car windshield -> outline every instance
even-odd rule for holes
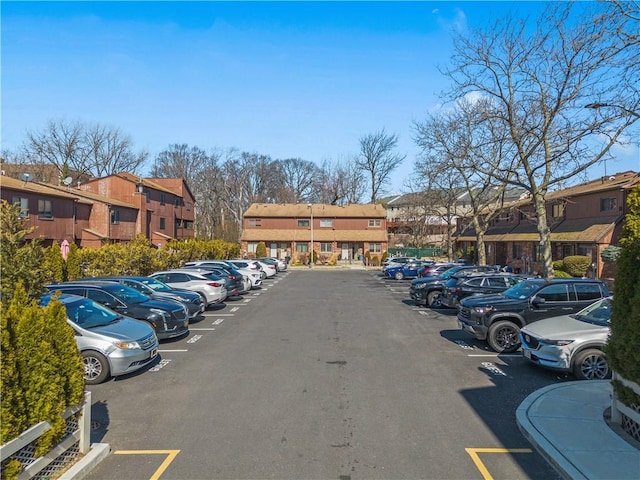
[[[538,282],[523,281],[504,291],[503,294],[505,297],[513,299],[524,299],[528,297],[535,291],[539,289],[540,285]]]
[[[151,289],[158,292],[170,292],[173,290],[169,286],[158,280],[151,278],[146,279],[140,281],[142,283]]]
[[[73,322],[83,328],[88,329],[99,327],[112,323],[120,319],[120,315],[92,300],[88,299],[82,299],[69,303],[65,305],[68,318]]]
[[[456,273],[462,269],[459,267],[452,267],[448,269],[441,273],[441,278],[446,279],[448,279]]]
[[[575,317],[577,320],[601,326],[609,326],[612,310],[612,300],[607,298],[596,302],[585,308],[576,314]]]
[[[128,304],[133,303],[140,303],[148,301],[149,297],[130,287],[122,285],[115,285],[107,290],[119,299]]]

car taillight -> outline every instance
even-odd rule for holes
[[[208,283],[209,286],[218,287],[222,286],[221,285],[220,283],[216,282],[212,282]]]

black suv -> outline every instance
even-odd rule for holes
[[[164,300],[168,299],[180,302],[187,308],[190,320],[198,317],[205,309],[205,304],[200,295],[194,292],[185,290],[173,289],[167,285],[153,278],[141,276],[114,276],[110,277],[87,277],[73,282],[92,283],[100,281],[116,282],[133,288],[155,300]]]
[[[453,276],[459,274],[461,275],[463,271],[468,273],[475,272],[496,272],[499,268],[495,266],[463,266],[459,265],[450,268],[439,275],[422,277],[412,280],[410,290],[410,297],[419,304],[422,303],[429,307],[436,308],[442,307],[439,298],[446,282]]]
[[[486,294],[494,294],[502,292],[526,279],[525,276],[507,273],[491,273],[481,272],[460,276],[455,274],[446,282],[441,295],[439,298],[441,305],[450,308],[456,308],[462,299],[473,295]]]
[[[528,279],[508,289],[501,294],[469,297],[460,301],[457,318],[460,327],[480,340],[486,340],[491,348],[498,353],[516,351],[520,345],[519,335],[521,327],[541,319],[575,313],[597,300],[611,295],[605,283],[597,280],[572,278],[559,278],[548,281],[543,279]]]
[[[54,284],[46,286],[47,290],[54,292],[58,291],[68,294],[72,294],[89,298],[117,312],[139,320],[146,321],[152,325],[158,339],[168,339],[188,334],[188,323],[189,319],[186,307],[180,303],[172,300],[160,301],[154,300],[132,288],[122,284],[104,281],[94,284],[74,283]]]

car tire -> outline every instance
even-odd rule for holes
[[[105,356],[98,352],[90,350],[88,350],[81,353],[83,361],[85,383],[89,385],[94,385],[102,383],[110,377],[110,369],[108,361]]]
[[[507,320],[501,320],[493,323],[489,328],[487,337],[487,341],[490,347],[497,353],[511,353],[516,351],[520,346],[519,338],[520,328],[514,322]]]
[[[426,299],[426,306],[430,307],[431,308],[438,308],[442,305],[441,304],[440,300],[441,292],[437,290],[433,290],[428,293]]]
[[[404,274],[400,271],[399,271],[395,273],[394,278],[397,280],[403,280],[404,278]]]
[[[574,358],[573,365],[573,372],[575,377],[580,380],[599,380],[611,378],[612,371],[604,352],[598,349],[588,349],[578,353]]]
[[[200,296],[204,304],[205,308],[206,309],[209,305],[209,303],[207,299],[205,294],[202,292],[198,292],[194,292],[200,295]]]

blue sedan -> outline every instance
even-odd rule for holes
[[[389,278],[393,278],[397,280],[401,280],[407,278],[416,278],[418,275],[418,270],[424,266],[425,262],[419,261],[413,261],[405,264],[386,268],[384,271],[384,275]]]

